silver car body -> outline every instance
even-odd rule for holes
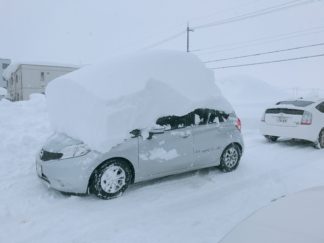
[[[159,133],[154,134],[150,140],[141,136],[130,138],[112,148],[106,153],[102,153],[92,150],[83,156],[65,159],[61,159],[44,161],[40,159],[41,155],[44,151],[53,153],[61,151],[65,147],[73,145],[81,144],[82,142],[69,137],[63,134],[56,134],[48,139],[36,159],[36,165],[38,176],[42,178],[51,187],[62,192],[81,193],[88,193],[89,180],[93,172],[99,165],[108,160],[114,158],[120,158],[129,162],[134,172],[134,182],[138,182],[165,176],[208,167],[219,165],[222,153],[228,145],[235,143],[240,147],[243,153],[243,141],[241,133],[235,125],[236,117],[234,114],[224,122],[201,125],[190,126],[173,130],[165,130]]]

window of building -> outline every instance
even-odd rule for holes
[[[45,80],[45,73],[43,72],[41,72],[41,81],[44,82]]]
[[[6,63],[3,63],[2,66],[3,71],[5,69],[10,65]]]

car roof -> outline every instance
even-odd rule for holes
[[[302,97],[295,99],[287,99],[278,101],[277,103],[281,102],[292,101],[308,101],[316,103],[319,102],[324,101],[324,97],[312,96],[314,97],[305,97],[307,98]]]

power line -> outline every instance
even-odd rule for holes
[[[250,40],[231,43],[228,44],[216,45],[205,48],[192,50],[192,52],[206,52],[210,53],[223,52],[223,51],[239,49],[242,47],[247,47],[253,45],[253,46],[258,45],[274,42],[287,39],[306,36],[323,32],[324,28],[324,26],[317,26],[319,27],[314,27],[307,29],[302,30],[300,31],[296,31],[284,34],[282,34],[271,36],[266,36],[259,38]],[[224,49],[224,47],[229,47],[231,46],[236,46],[236,47]],[[211,51],[209,50],[213,50],[216,49],[215,51]],[[221,49],[216,50],[218,49],[217,48],[223,48]],[[318,31],[315,30],[320,30]],[[260,41],[265,41],[263,42]],[[260,43],[257,42],[262,42]]]
[[[229,23],[243,20],[256,17],[274,12],[281,10],[307,4],[316,1],[314,0],[294,0],[280,4],[275,5],[265,8],[254,11],[229,18],[224,20],[216,21],[206,24],[200,25],[193,27],[194,28],[188,26],[187,29],[189,28],[191,32],[192,31],[196,29],[201,29]],[[150,45],[141,49],[148,49],[156,47],[179,37],[185,33],[187,32],[184,30],[165,38]],[[189,42],[187,37],[187,43]],[[187,50],[189,49],[187,45]],[[321,0],[316,0],[319,1],[323,1]]]
[[[289,51],[296,50],[313,47],[319,46],[323,46],[324,44],[324,42],[315,44],[300,46],[289,48],[276,50],[264,52],[257,53],[245,55],[238,56],[226,58],[216,59],[205,61],[204,62],[204,63],[208,63],[224,61],[238,59],[250,57],[259,56],[269,54],[284,52]]]
[[[262,1],[267,1],[265,0],[250,0],[252,1],[245,2],[240,4],[236,6],[220,9],[216,11],[206,15],[195,17],[190,18],[188,21],[191,22],[203,19],[205,19],[217,16],[217,15],[226,13],[231,11],[235,11],[243,9],[243,7],[246,7]]]
[[[318,57],[322,57],[324,56],[324,52],[323,54],[314,55],[298,57],[294,58],[281,59],[277,60],[268,61],[258,62],[250,63],[235,65],[224,66],[211,68],[209,69],[215,69],[213,70],[219,69],[223,69],[232,68],[241,67],[252,66],[266,64],[274,63],[285,62],[291,61],[304,59],[308,59]]]
[[[210,23],[199,25],[192,28],[197,29],[199,29],[212,27],[221,25],[229,23],[236,22],[244,20],[251,18],[253,18],[264,15],[268,14],[282,10],[295,7],[298,6],[307,4],[313,2],[312,0],[302,1],[298,0],[294,0],[284,3],[275,5],[265,8],[250,12],[236,16],[227,19],[216,21]]]
[[[172,40],[177,38],[186,33],[186,31],[184,30],[182,31],[181,31],[177,33],[163,39],[154,43],[149,45],[149,46],[142,48],[143,50],[148,49],[156,47]]]
[[[192,31],[196,29],[201,29],[229,23],[243,20],[256,17],[274,12],[281,10],[307,4],[312,2],[315,0],[294,0],[280,4],[275,5],[265,8],[254,11],[229,18],[224,20],[216,21],[206,24],[200,25],[193,27],[194,28],[188,26],[187,29],[189,28],[191,32]],[[185,33],[186,33],[186,31],[184,30],[165,38],[150,45],[141,49],[148,49],[156,47],[179,37]],[[188,45],[187,47],[187,51],[189,49]],[[187,37],[187,43],[189,42]],[[323,1],[321,0],[316,0],[319,1]],[[187,30],[187,35],[188,35],[188,31]]]

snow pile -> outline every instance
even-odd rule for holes
[[[252,77],[246,76],[233,76],[222,79],[216,81],[224,95],[232,101],[242,102],[247,103],[255,103],[274,102],[287,96],[286,92],[261,80]]]
[[[126,57],[118,60],[110,61],[97,65],[89,66],[61,77],[51,82],[48,86],[46,92],[51,121],[56,131],[64,133],[83,141],[91,147],[99,151],[106,151],[129,136],[129,132],[136,129],[150,128],[160,116],[171,115],[183,115],[191,111],[195,108],[214,108],[229,112],[233,111],[231,105],[224,99],[215,83],[212,71],[208,70],[198,58],[191,54],[174,51],[154,51]]]
[[[289,89],[289,97],[292,99],[297,99],[301,98],[305,99],[316,100],[324,98],[324,89],[312,88],[314,89],[298,88],[291,88],[293,89]]]
[[[29,101],[11,102],[4,99],[0,101],[0,226],[0,242],[11,243],[31,242],[36,243],[65,243],[78,242],[87,243],[128,242],[131,238],[133,243],[153,243],[160,242],[177,243],[218,242],[240,222],[261,207],[268,205],[274,199],[310,187],[324,185],[324,165],[323,160],[324,150],[315,150],[311,144],[300,141],[282,141],[272,144],[266,143],[255,125],[250,131],[243,130],[245,142],[245,152],[239,167],[233,173],[223,173],[214,168],[169,177],[149,182],[132,185],[122,197],[113,200],[103,201],[90,196],[83,197],[65,196],[44,186],[36,175],[35,166],[35,156],[46,139],[52,132],[49,122],[44,95],[33,95]],[[255,120],[259,122],[259,115],[251,110]],[[171,156],[173,152],[171,148],[165,151]],[[156,152],[161,159],[166,154]],[[161,160],[161,165],[169,161]]]
[[[267,207],[261,209],[252,215],[241,223],[220,242],[223,243],[235,243],[239,242],[244,243],[257,243],[261,242],[270,243],[285,243],[289,242],[300,243],[322,243],[324,238],[323,228],[324,222],[324,187],[320,186],[299,192],[279,200]]]

